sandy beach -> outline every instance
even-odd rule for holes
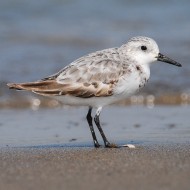
[[[190,177],[190,145],[176,145],[158,146],[159,145],[150,146],[139,146],[135,149],[129,149],[125,148],[117,149],[112,149],[76,148],[36,148],[0,149],[0,189],[8,190],[37,189],[65,189],[69,190],[76,189],[80,190],[89,189],[108,189],[112,190],[119,189],[152,189],[168,189],[177,190],[179,189],[188,190],[190,186],[189,175]]]
[[[65,189],[69,190],[76,189],[80,190],[89,189],[143,189],[147,190],[152,189],[157,189],[188,190],[190,186],[189,178],[190,174],[190,140],[189,118],[190,106],[157,106],[151,109],[143,106],[122,107],[116,106],[112,106],[104,109],[101,117],[103,128],[109,140],[118,144],[123,144],[130,143],[136,145],[136,149],[123,148],[117,149],[93,148],[91,135],[86,122],[85,117],[87,109],[83,108],[74,108],[66,107],[55,109],[47,109],[31,110],[27,109],[15,110],[0,110],[0,117],[1,121],[0,128],[0,189],[6,190],[45,189]],[[99,135],[97,136],[101,144],[103,143]]]

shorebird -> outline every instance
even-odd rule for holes
[[[112,103],[125,99],[140,90],[147,83],[150,76],[150,65],[156,61],[165,62],[179,67],[183,66],[181,64],[160,53],[157,43],[153,39],[146,37],[140,36],[131,38],[126,44],[124,44],[120,47],[106,49],[89,54],[74,61],[57,73],[50,76],[34,82],[18,83],[11,83],[7,84],[10,89],[24,90],[31,91],[37,94],[54,98],[68,105],[75,105],[88,106],[89,108],[86,118],[90,129],[95,147],[100,147],[93,126],[93,120],[91,113],[93,108],[97,108],[94,121],[104,141],[105,147],[110,148],[116,148],[118,146],[109,142],[102,129],[99,118],[101,112],[103,107]]]

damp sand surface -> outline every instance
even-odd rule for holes
[[[102,126],[109,140],[118,144],[135,144],[136,149],[123,148],[117,149],[93,148],[91,137],[85,118],[87,108],[75,108],[67,107],[52,109],[41,109],[34,111],[26,109],[18,110],[0,110],[0,172],[0,189],[10,190],[35,189],[76,189],[80,190],[89,189],[150,189],[189,189],[190,185],[189,177],[190,175],[190,132],[189,119],[190,107],[170,106],[165,106],[150,108],[140,106],[124,107],[111,106],[104,109],[101,116]],[[103,143],[99,135],[98,136],[99,141],[102,145]]]
[[[81,147],[93,147],[91,134],[86,119],[88,108],[77,108],[65,106],[53,109],[40,109],[36,110],[28,109],[8,109],[0,110],[0,147],[30,147],[34,146],[49,147],[61,146],[65,147],[69,146],[74,147],[79,146]],[[190,142],[190,121],[189,123],[190,106],[157,106],[153,108],[148,108],[144,106],[129,106],[125,107],[119,106],[110,106],[104,108],[100,116],[100,120],[102,124],[102,127],[108,139],[112,142],[119,144],[133,143],[136,144],[152,144],[183,143]],[[98,139],[100,143],[103,144],[101,136],[94,125]],[[92,115],[96,114],[94,109]]]

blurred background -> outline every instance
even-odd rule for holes
[[[47,99],[28,93],[18,92],[10,90],[6,87],[6,82],[24,82],[37,80],[52,74],[58,71],[71,62],[79,57],[94,51],[112,47],[116,47],[120,46],[133,36],[142,35],[154,38],[157,42],[160,48],[160,52],[183,64],[182,68],[176,67],[162,63],[157,63],[151,67],[151,77],[149,83],[139,95],[134,96],[127,100],[122,102],[122,104],[147,104],[151,106],[155,104],[170,104],[185,105],[190,103],[190,66],[189,62],[190,58],[190,0],[163,0],[155,1],[147,0],[143,1],[139,0],[95,0],[10,0],[8,1],[0,0],[0,79],[1,83],[0,88],[0,108],[18,108],[27,107],[38,108],[39,106],[50,107],[59,106],[58,102]]]

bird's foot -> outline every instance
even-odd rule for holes
[[[108,143],[104,146],[107,148],[119,148],[121,147],[113,143]]]
[[[100,148],[102,146],[98,143],[94,143],[94,147],[96,148]]]

